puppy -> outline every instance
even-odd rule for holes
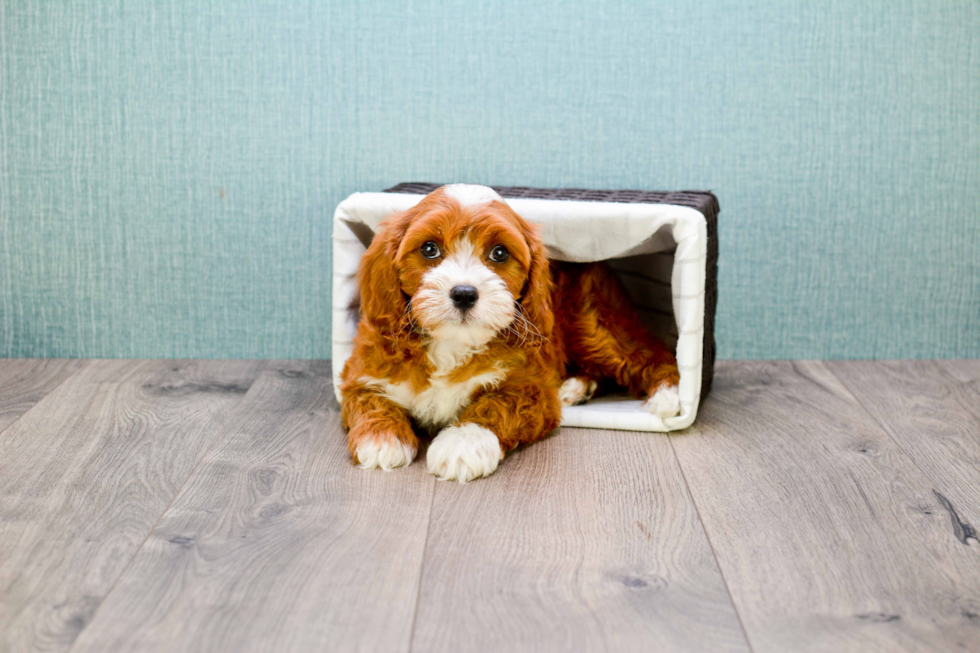
[[[342,372],[342,418],[353,460],[363,467],[389,470],[413,462],[419,444],[412,425],[436,435],[427,452],[428,471],[441,479],[465,482],[494,473],[507,450],[539,439],[558,425],[562,406],[588,401],[600,383],[609,379],[645,400],[644,408],[664,418],[679,414],[678,371],[673,353],[645,330],[616,278],[605,264],[549,263],[535,229],[518,215],[490,187],[456,184],[437,188],[413,208],[384,222],[362,259],[358,273],[361,313],[353,351]]]

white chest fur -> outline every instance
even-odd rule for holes
[[[488,386],[494,386],[504,378],[506,370],[498,369],[477,375],[459,383],[452,383],[444,375],[433,375],[430,379],[430,385],[420,392],[415,392],[407,382],[392,383],[385,379],[361,378],[362,383],[379,388],[385,397],[407,410],[421,426],[437,429],[455,422],[460,412],[470,404],[474,393]]]
[[[430,360],[436,367],[429,379],[429,386],[417,393],[408,382],[392,383],[387,379],[379,379],[371,377],[363,377],[359,380],[366,385],[380,389],[384,396],[408,411],[420,425],[432,429],[437,429],[455,422],[461,411],[469,405],[474,394],[481,389],[497,386],[506,375],[507,369],[501,365],[490,371],[475,375],[465,380],[457,382],[449,381],[450,374],[483,348],[455,339],[449,338],[431,343],[428,351]]]

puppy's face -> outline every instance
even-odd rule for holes
[[[510,327],[519,309],[518,303],[527,284],[532,265],[533,232],[492,190],[477,186],[448,186],[437,190],[420,203],[399,244],[395,263],[402,292],[410,298],[408,308],[413,322],[432,336],[457,338],[477,344]]]
[[[392,341],[403,341],[419,330],[437,340],[449,339],[468,347],[480,346],[507,329],[521,347],[536,347],[550,341],[554,320],[551,308],[551,281],[547,257],[534,228],[517,215],[494,191],[484,186],[450,185],[433,191],[414,207],[385,221],[363,257],[358,272],[361,320]]]

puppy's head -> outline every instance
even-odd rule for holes
[[[453,338],[478,347],[503,332],[530,343],[551,337],[552,326],[550,276],[544,250],[533,227],[516,214],[494,191],[487,187],[456,184],[436,189],[410,210],[387,221],[375,237],[362,260],[359,272],[362,318],[395,338],[411,332],[413,327],[436,339]]]

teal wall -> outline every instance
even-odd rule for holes
[[[376,190],[403,180],[463,181],[522,185],[715,190],[723,208],[718,348],[721,357],[980,357],[980,3],[975,0],[618,2],[558,1],[157,2],[0,0],[0,356],[196,357],[330,357],[330,219],[334,205],[354,190]]]

